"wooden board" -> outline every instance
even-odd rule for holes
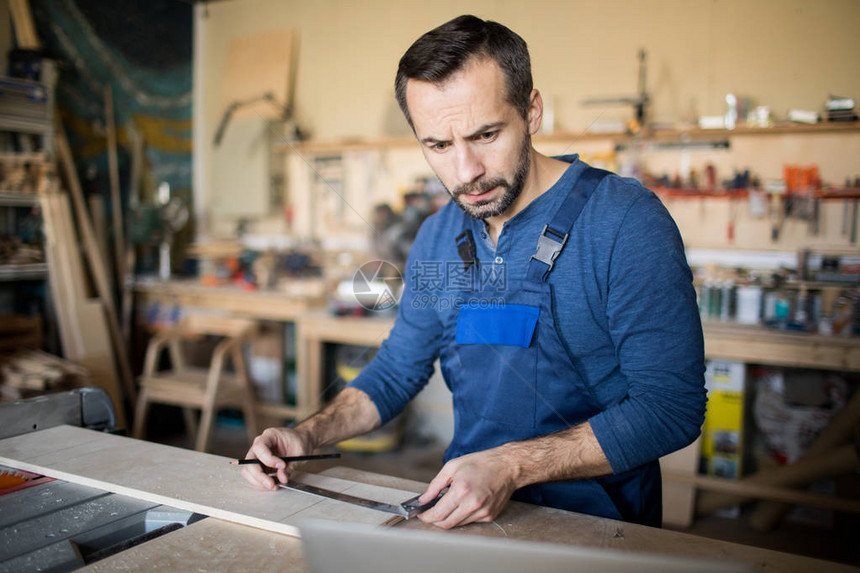
[[[114,364],[104,308],[99,299],[88,297],[84,271],[73,222],[68,197],[61,194],[47,194],[42,197],[42,208],[44,216],[46,240],[46,254],[50,270],[50,284],[55,307],[57,311],[62,346],[65,357],[82,365],[87,369],[95,385],[105,390],[112,400],[118,424],[123,428],[126,424],[122,391]]]
[[[9,7],[13,26],[15,31],[17,47],[21,49],[37,50],[41,47],[33,20],[28,0],[9,0]]]
[[[64,351],[68,354],[70,349],[79,348],[80,344],[74,324],[72,309],[72,294],[69,289],[71,271],[69,267],[69,261],[61,247],[63,239],[59,232],[60,230],[58,216],[55,212],[54,194],[47,194],[41,198],[41,207],[44,225],[46,258],[49,268],[49,284],[53,301],[53,305],[56,310],[61,344]]]
[[[219,114],[224,113],[232,103],[248,101],[270,92],[281,106],[286,105],[289,91],[290,71],[294,46],[294,32],[289,29],[281,29],[234,38],[230,43],[226,62],[221,77]],[[281,118],[280,110],[264,101],[245,106],[236,110],[233,119],[262,117],[272,119]]]
[[[281,573],[307,573],[302,556],[300,540],[290,537],[215,519],[204,519],[188,526],[98,561],[78,570],[81,573],[128,571],[231,571],[242,572],[277,571]]]
[[[64,480],[117,493],[283,534],[298,536],[296,520],[310,518],[345,521],[377,526],[397,522],[402,518],[385,513],[289,490],[265,491],[255,488],[242,479],[237,466],[230,465],[228,458],[103,433],[70,426],[60,426],[0,441],[0,463]],[[358,483],[320,475],[304,474],[303,481],[321,487],[388,503],[399,503],[419,493]]]
[[[701,441],[701,436],[691,444],[684,448],[665,456],[660,459],[661,470],[664,477],[662,481],[663,505],[663,525],[687,528],[692,525],[694,516],[696,491],[695,485],[665,479],[666,472],[673,472],[678,475],[691,476],[696,475],[699,464]]]
[[[105,125],[107,136],[107,144],[110,188],[113,234],[113,241],[115,260],[114,269],[116,276],[116,283],[121,289],[125,276],[125,244],[122,205],[117,152],[117,139],[112,88],[109,83],[105,87]],[[111,258],[108,251],[104,250],[107,259]],[[120,295],[124,292],[120,289]]]
[[[468,535],[529,540],[618,550],[749,562],[757,564],[759,572],[789,571],[797,573],[858,573],[856,567],[682,533],[511,501],[494,523],[476,523],[446,531],[451,535]],[[192,570],[245,572],[278,570],[287,573],[305,573],[307,569],[302,559],[301,543],[297,539],[216,519],[207,519],[94,563],[81,570],[87,572],[141,570],[187,571]],[[342,467],[325,470],[322,475],[397,489],[419,491],[427,488],[424,483]],[[396,528],[441,531],[417,519],[398,523]]]
[[[85,251],[98,296],[104,308],[108,329],[112,342],[121,382],[125,392],[125,396],[131,405],[135,402],[137,395],[126,348],[122,339],[111,287],[104,262],[105,258],[98,245],[91,218],[86,207],[83,193],[69,145],[61,125],[58,125],[55,137],[55,144],[58,157],[64,171],[77,218],[78,226],[85,247]]]

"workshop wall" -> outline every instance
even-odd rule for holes
[[[856,33],[860,4],[851,0],[757,0],[653,0],[508,2],[491,0],[422,2],[397,2],[390,0],[301,2],[294,0],[239,0],[200,7],[197,22],[204,44],[196,62],[202,66],[206,127],[213,130],[221,110],[209,108],[217,99],[219,82],[228,45],[234,38],[282,28],[296,28],[300,35],[297,105],[299,118],[315,139],[328,140],[349,137],[376,137],[385,134],[393,104],[392,85],[399,56],[422,33],[456,15],[470,12],[511,26],[530,44],[536,85],[553,104],[558,129],[582,130],[600,115],[601,120],[629,118],[629,108],[584,107],[581,102],[589,97],[632,95],[636,89],[638,49],[648,51],[648,87],[652,94],[652,119],[658,121],[694,121],[698,116],[724,113],[726,93],[745,95],[783,115],[788,108],[819,109],[829,93],[852,95],[860,92],[860,79],[851,55],[860,53],[860,36]]]
[[[629,106],[584,106],[583,99],[633,95],[637,86],[637,51],[642,47],[648,52],[648,89],[651,95],[650,120],[662,122],[694,122],[698,116],[724,114],[726,93],[749,97],[753,103],[767,105],[780,117],[790,108],[819,110],[829,93],[857,97],[860,81],[850,55],[860,53],[860,38],[853,26],[860,18],[860,4],[851,0],[826,0],[814,3],[798,0],[692,0],[545,2],[524,3],[486,0],[426,3],[379,0],[357,3],[332,0],[308,3],[291,0],[240,0],[197,6],[195,26],[195,188],[199,201],[198,218],[206,225],[213,174],[213,137],[224,110],[220,96],[230,43],[236,40],[293,28],[298,33],[299,43],[295,117],[314,140],[369,139],[409,133],[391,95],[393,78],[400,55],[421,33],[465,11],[510,25],[530,43],[536,84],[555,116],[555,131],[582,132],[597,122],[623,121],[633,115]],[[752,169],[757,157],[747,157]],[[235,169],[244,167],[237,158]]]

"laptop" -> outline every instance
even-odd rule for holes
[[[317,520],[305,520],[299,523],[307,567],[311,573],[334,573],[348,571],[352,573],[436,573],[443,571],[462,573],[568,573],[574,571],[601,573],[686,573],[692,571],[699,573],[750,573],[757,570],[753,564],[641,553],[609,549],[587,548],[555,544],[443,532],[416,531],[386,527],[373,529],[366,525]]]

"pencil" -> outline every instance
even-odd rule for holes
[[[341,457],[341,453],[334,453],[330,454],[321,454],[307,455],[280,457],[280,459],[288,463],[292,462],[303,461],[327,459],[337,458]],[[240,460],[234,460],[230,462],[233,465],[262,464],[259,459],[242,459]]]

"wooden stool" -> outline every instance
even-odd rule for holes
[[[243,411],[249,440],[253,440],[257,432],[255,410],[255,391],[249,375],[243,353],[243,345],[256,333],[256,323],[250,319],[229,318],[191,315],[182,319],[175,328],[158,334],[151,340],[147,348],[143,373],[139,379],[140,391],[137,402],[133,431],[134,438],[143,438],[147,412],[151,402],[182,406],[185,417],[186,426],[193,435],[195,426],[194,409],[201,410],[199,426],[196,431],[195,450],[206,451],[215,415],[221,406],[239,406]],[[206,335],[224,337],[216,346],[209,369],[188,367],[180,347],[181,338],[200,337]],[[166,346],[169,351],[172,370],[156,371],[159,355]],[[224,372],[228,355],[232,361],[235,373]]]

